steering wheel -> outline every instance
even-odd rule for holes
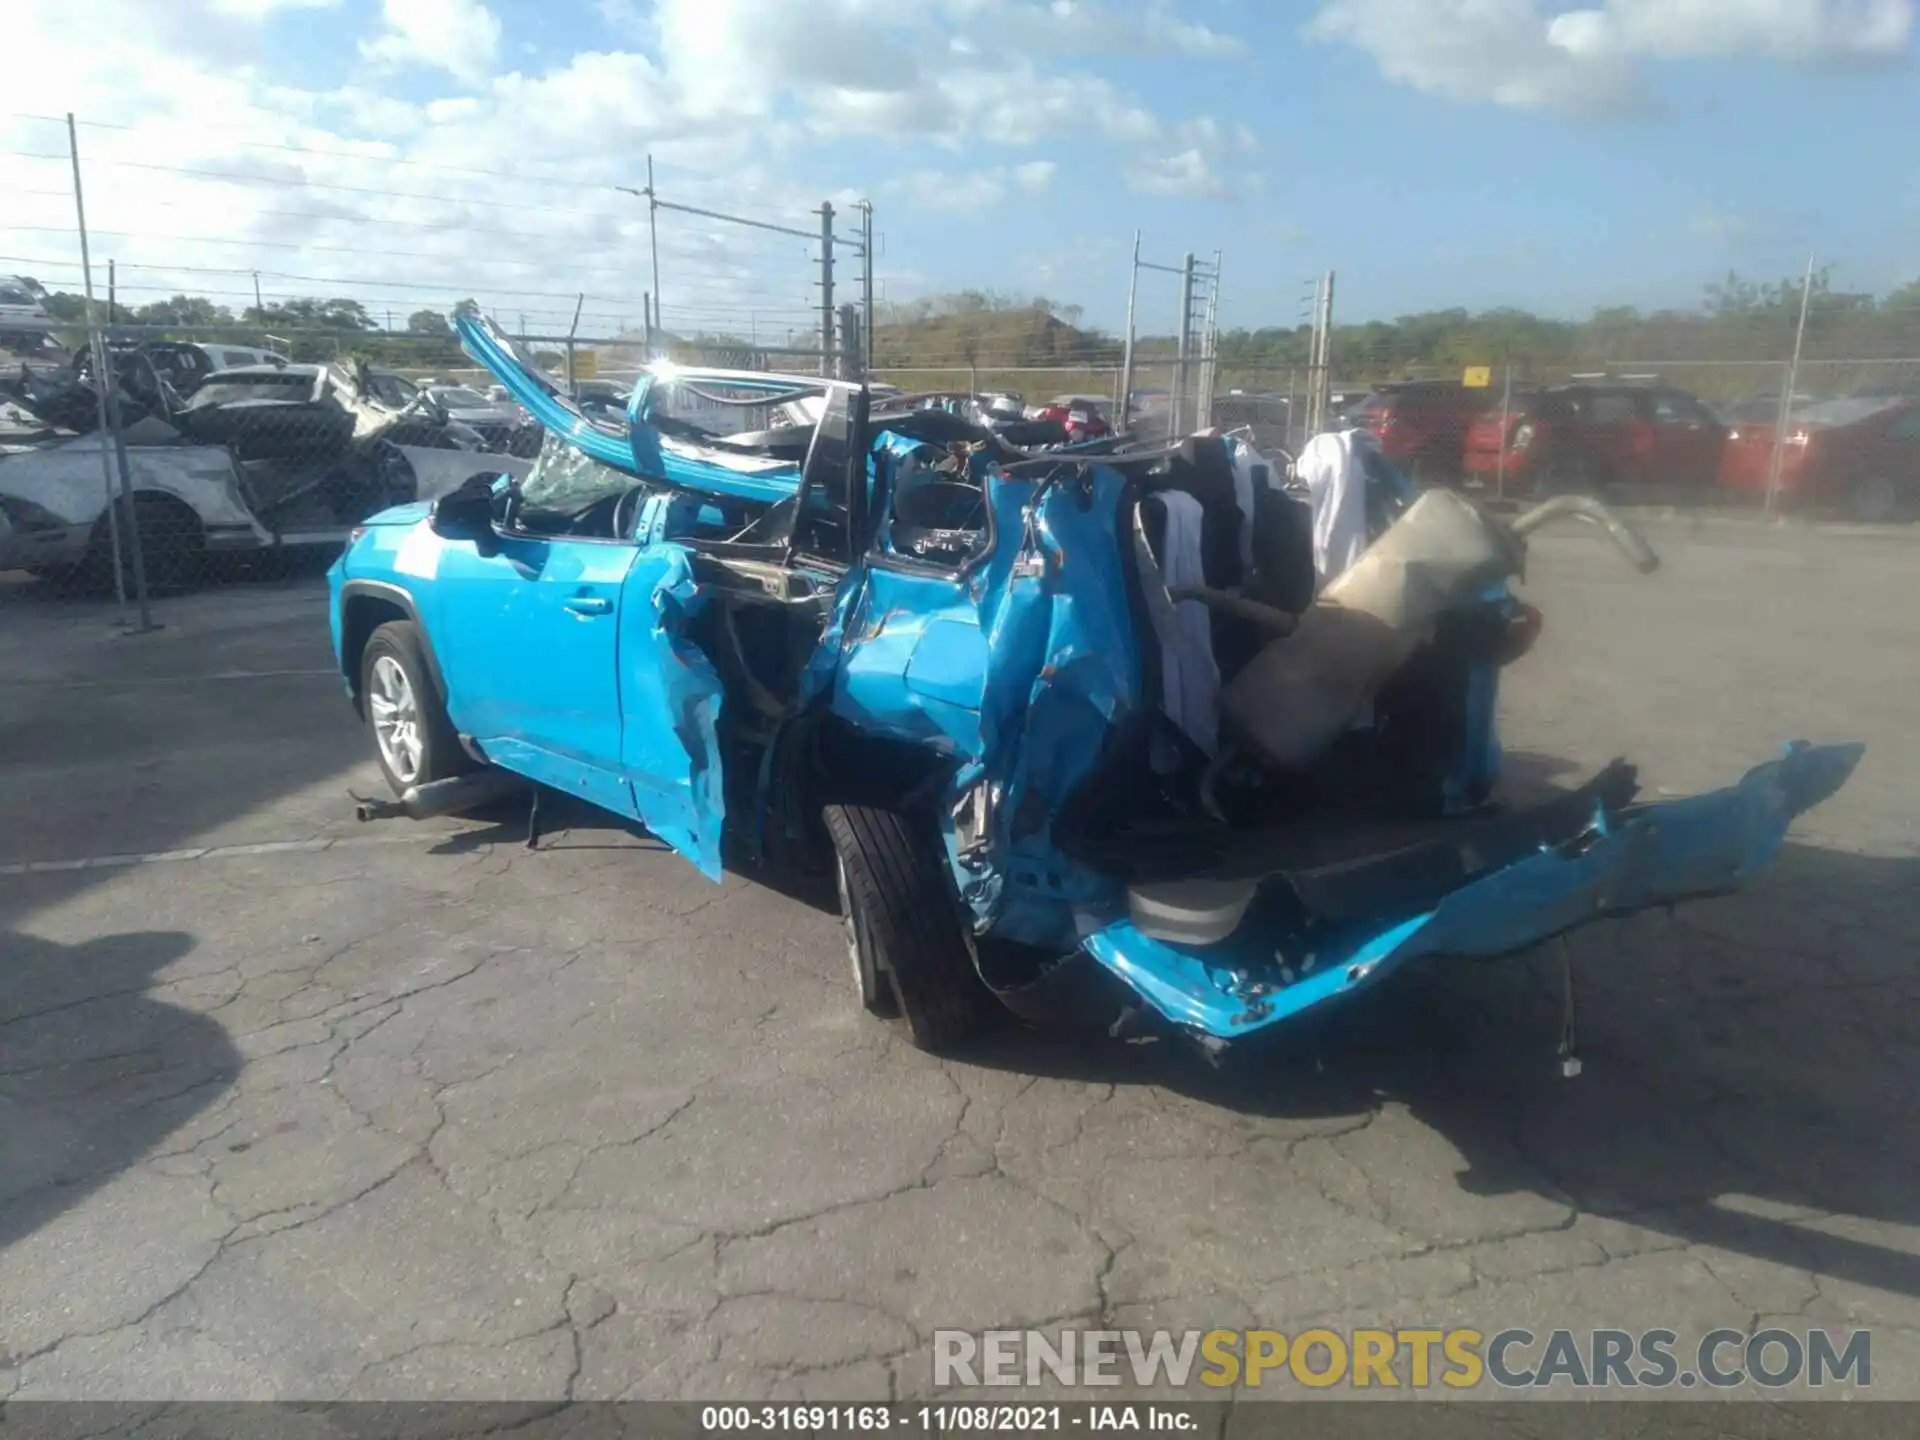
[[[630,538],[631,527],[637,520],[640,503],[648,492],[642,487],[635,486],[623,493],[617,501],[610,521],[614,540],[624,540]],[[631,503],[631,514],[627,513]]]

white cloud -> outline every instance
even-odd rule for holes
[[[1239,38],[1216,31],[1203,24],[1181,19],[1169,4],[1155,4],[1150,11],[1144,29],[1146,37],[1151,41],[1164,43],[1181,52],[1199,58],[1237,58],[1247,53],[1247,46]]]
[[[1915,27],[1916,0],[1602,0],[1598,6],[1550,13],[1543,0],[1324,0],[1307,33],[1319,39],[1349,43],[1372,55],[1387,78],[1448,99],[1591,116],[1626,113],[1647,108],[1654,100],[1643,68],[1648,61],[1700,58],[1759,57],[1801,66],[1895,62],[1907,54]]]
[[[1058,169],[1057,163],[1049,160],[1041,160],[1014,166],[1012,173],[1015,184],[1023,192],[1029,194],[1040,194],[1049,189]]]
[[[1905,54],[1915,26],[1915,0],[1607,0],[1602,8],[1569,12],[1549,26],[1553,42],[1576,54],[1611,51],[1668,59],[1677,58],[1756,55],[1796,64],[1891,60]]]
[[[358,46],[363,58],[391,65],[411,64],[443,69],[462,80],[475,81],[485,76],[496,58],[502,31],[500,20],[479,0],[382,0],[383,30]]]
[[[261,20],[281,11],[334,9],[339,7],[343,0],[210,0],[209,7],[215,13],[250,20]]]
[[[1685,229],[1690,237],[1710,245],[1730,247],[1749,237],[1757,227],[1752,216],[1709,209],[1699,211],[1688,220]]]
[[[1229,193],[1226,183],[1213,169],[1206,155],[1198,148],[1190,148],[1175,154],[1145,158],[1128,172],[1128,182],[1134,189],[1147,194],[1194,199],[1221,199]]]
[[[376,315],[447,306],[467,293],[514,323],[564,330],[576,292],[587,292],[585,332],[638,320],[641,293],[652,288],[647,205],[616,187],[643,185],[647,154],[655,156],[663,198],[808,228],[824,193],[845,215],[856,190],[881,189],[883,231],[889,209],[1033,203],[1057,181],[1054,142],[1077,135],[1155,157],[1140,173],[1161,194],[1204,183],[1182,157],[1194,151],[1202,178],[1245,141],[1234,125],[1159,111],[1164,100],[1090,70],[1084,56],[1136,44],[1174,8],[1134,3],[1122,39],[1015,54],[994,35],[997,22],[1047,8],[1016,0],[656,0],[606,5],[596,51],[549,47],[556,60],[518,57],[493,11],[474,0],[383,0],[360,35],[344,24],[314,27],[326,54],[278,54],[255,25],[305,0],[68,0],[29,8],[8,39],[36,62],[10,78],[8,111],[79,114],[95,260],[116,259],[122,300],[137,304],[177,292],[204,294],[237,310],[251,304],[254,271],[268,300],[314,294],[361,298]],[[663,210],[658,219],[666,323],[688,329],[752,323],[767,333],[809,324],[818,265],[809,243]],[[0,113],[0,180],[9,252],[54,289],[79,286],[61,126]],[[818,136],[869,136],[846,174],[820,176]],[[400,66],[432,66],[461,82],[417,95]],[[952,153],[935,175],[899,163],[915,144]],[[947,38],[972,38],[970,55],[949,52]],[[660,25],[678,25],[676,48],[662,45]],[[43,163],[8,150],[57,155]]]
[[[918,168],[901,176],[888,187],[889,194],[898,196],[910,209],[956,214],[977,213],[1003,204],[1010,196],[1033,197],[1047,192],[1058,169],[1055,162],[1042,160],[1015,166],[955,174]]]

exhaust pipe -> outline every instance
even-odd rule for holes
[[[403,818],[417,820],[484,807],[527,789],[527,782],[506,770],[490,769],[408,788],[397,800],[357,799],[356,818],[361,822]]]
[[[1587,496],[1567,495],[1544,501],[1511,521],[1510,527],[1515,534],[1525,537],[1544,525],[1563,518],[1579,518],[1600,527],[1641,574],[1651,574],[1659,568],[1659,558],[1644,538],[1633,527],[1598,500]]]

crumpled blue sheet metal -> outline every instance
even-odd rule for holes
[[[721,836],[726,811],[718,727],[723,698],[722,681],[714,666],[686,636],[687,627],[705,602],[695,582],[687,549],[676,545],[656,545],[641,552],[624,583],[630,591],[647,595],[650,604],[621,606],[620,656],[623,702],[622,761],[633,782],[635,807],[650,831],[691,860],[711,880],[722,879]]]
[[[930,745],[956,762],[955,796],[982,784],[994,792],[991,872],[968,869],[949,849],[963,897],[981,927],[990,925],[1006,940],[1072,946],[1075,907],[1116,898],[1116,882],[1068,861],[1052,843],[1050,820],[1095,762],[1110,726],[1139,703],[1140,673],[1115,525],[1123,477],[1096,468],[1056,484],[989,471],[984,476],[993,519],[993,548],[970,572],[959,576],[868,565],[848,579],[816,666],[816,684],[831,684],[831,709],[866,733]]]
[[[637,387],[628,413],[626,433],[617,433],[594,422],[514,353],[514,344],[483,316],[460,316],[455,321],[465,351],[489,371],[539,423],[590,458],[624,472],[740,499],[773,503],[794,495],[800,483],[800,467],[793,463],[700,453],[698,447],[668,441],[644,419],[648,387]]]
[[[1595,918],[1618,915],[1738,889],[1775,856],[1793,818],[1835,793],[1852,773],[1864,752],[1860,745],[1810,746],[1796,743],[1782,758],[1755,768],[1734,786],[1707,794],[1635,807],[1608,825],[1600,813],[1583,846],[1541,851],[1456,891],[1428,914],[1389,918],[1319,946],[1306,975],[1278,988],[1250,983],[1254,960],[1270,960],[1284,935],[1245,932],[1206,950],[1177,947],[1149,938],[1123,919],[1087,938],[1087,951],[1174,1023],[1225,1041],[1258,1032],[1378,982],[1417,957],[1494,958],[1527,949]]]

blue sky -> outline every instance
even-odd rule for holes
[[[650,287],[637,202],[610,187],[639,183],[652,150],[665,197],[800,222],[822,196],[873,198],[884,243],[879,275],[890,297],[970,286],[1048,295],[1084,306],[1091,322],[1119,324],[1133,230],[1154,259],[1223,252],[1223,324],[1292,323],[1311,275],[1336,269],[1344,318],[1505,304],[1576,316],[1599,304],[1690,305],[1727,268],[1766,278],[1796,272],[1813,250],[1844,286],[1882,290],[1920,275],[1920,95],[1914,63],[1915,0],[1068,0],[178,0],[162,23],[137,0],[76,0],[29,12],[50,62],[27,80],[26,114],[80,113],[106,218],[124,262],[158,288],[220,269],[363,280],[370,302],[405,305],[462,285],[524,309],[578,288],[609,318]],[[668,305],[787,323],[809,302],[804,247],[671,218],[661,290]],[[138,168],[159,147],[182,167],[260,175],[251,187]],[[1143,297],[1147,325],[1173,312],[1171,281]],[[47,142],[18,114],[2,130],[16,150]],[[5,254],[39,254],[0,219]]]

